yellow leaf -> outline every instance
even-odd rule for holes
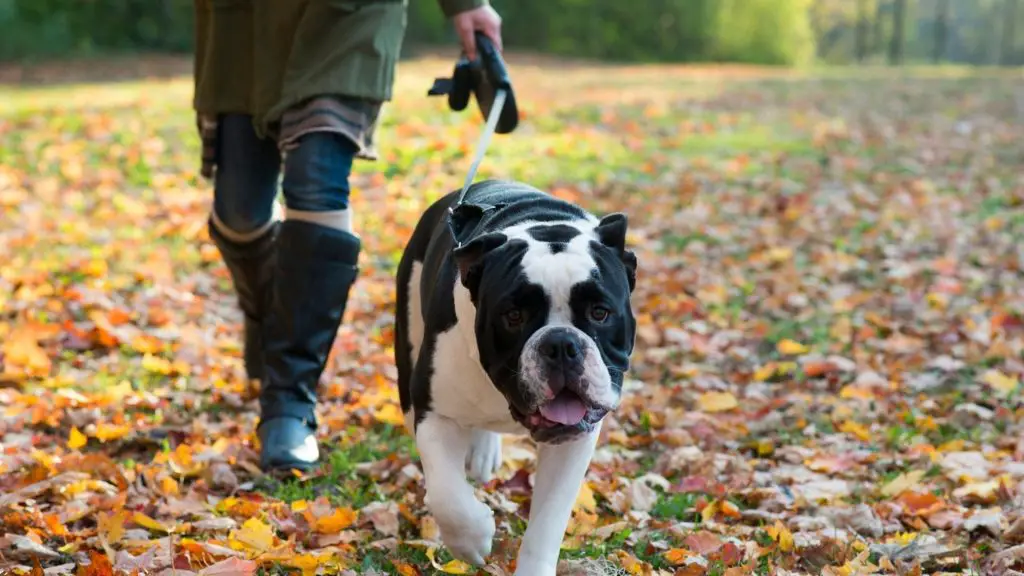
[[[777,350],[780,354],[789,355],[799,355],[806,354],[809,350],[807,347],[800,343],[790,339],[783,339],[777,343]]]
[[[435,548],[431,547],[426,549],[426,554],[432,565],[436,569],[449,574],[470,574],[473,570],[471,566],[459,560],[454,559],[442,566],[435,560]]]
[[[596,508],[596,502],[593,490],[587,482],[583,482],[575,503],[575,507],[582,510],[593,513]]]
[[[901,532],[889,537],[886,541],[889,543],[895,543],[906,547],[918,537],[918,532]]]
[[[893,497],[916,486],[923,477],[926,471],[922,470],[915,470],[913,471],[901,474],[889,482],[882,488],[881,492],[884,496]]]
[[[767,251],[766,255],[767,259],[773,262],[781,262],[790,259],[793,253],[792,249],[787,247],[775,247]]]
[[[270,526],[257,518],[253,517],[244,522],[241,528],[232,532],[230,538],[231,543],[238,542],[244,549],[248,549],[260,553],[270,550],[274,541],[274,535]]]
[[[296,500],[291,503],[290,507],[293,512],[302,512],[308,508],[308,502],[305,500]]]
[[[962,439],[955,439],[946,442],[937,447],[936,450],[939,452],[955,452],[963,450],[967,443]]]
[[[735,408],[739,405],[734,395],[728,392],[708,392],[701,395],[698,400],[698,404],[701,410],[707,412],[717,412],[730,410]]]
[[[287,565],[301,570],[304,576],[311,576],[315,574],[320,563],[319,559],[313,555],[308,553],[293,557],[287,560]]]
[[[640,560],[625,550],[619,549],[615,554],[623,568],[632,576],[645,576],[650,574],[650,567]]]
[[[126,511],[122,510],[115,513],[100,513],[97,517],[97,531],[100,538],[106,541],[106,543],[111,545],[120,541],[124,534],[124,524],[128,515]]]
[[[693,556],[688,550],[681,548],[674,548],[664,552],[663,555],[666,561],[673,565],[679,565],[684,563],[689,558]]]
[[[172,496],[176,496],[179,490],[177,481],[173,478],[169,476],[164,476],[160,481],[160,487],[162,492],[166,495]]]
[[[988,504],[994,503],[998,498],[997,493],[1000,484],[999,480],[992,480],[980,482],[972,482],[954,490],[952,495],[956,498],[974,503],[978,502]]]
[[[870,438],[870,433],[867,428],[860,424],[851,420],[846,420],[840,427],[840,431],[850,434],[863,441],[868,441]]]
[[[172,529],[152,518],[140,512],[135,512],[132,517],[132,520],[137,524],[145,528],[156,531],[171,532]]]
[[[780,549],[784,552],[792,551],[794,544],[793,534],[781,523],[783,522],[777,520],[775,524],[766,528],[766,531],[773,541],[778,542]]]
[[[315,530],[321,533],[336,533],[354,524],[358,516],[356,512],[349,508],[338,508],[331,515],[322,517],[316,519]]]
[[[88,440],[86,436],[80,432],[77,427],[73,427],[70,432],[67,446],[73,450],[78,450],[87,444]]]
[[[840,392],[840,397],[844,399],[851,399],[870,400],[874,399],[874,394],[870,389],[858,387],[851,385],[846,385]]]
[[[997,370],[989,370],[983,375],[982,380],[993,388],[997,392],[1004,396],[1008,395],[1016,390],[1019,384],[1017,378],[1005,374]]]
[[[752,378],[756,381],[766,381],[775,375],[777,368],[776,364],[770,362],[756,370]]]
[[[926,300],[928,304],[932,309],[940,310],[945,310],[948,306],[948,297],[944,294],[933,292],[926,294]]]
[[[116,440],[125,437],[130,433],[131,429],[128,425],[111,425],[103,423],[98,423],[92,436],[98,439],[102,442],[106,442],[110,440]]]
[[[390,424],[394,426],[405,426],[405,419],[399,407],[392,403],[387,403],[379,407],[374,413],[374,418],[379,422],[386,424]]]
[[[787,528],[783,527],[780,531],[778,540],[779,546],[782,552],[791,552],[794,547],[794,539],[792,533]]]
[[[713,519],[718,510],[719,506],[719,502],[716,500],[705,506],[701,513],[702,521],[706,522]]]
[[[146,353],[141,364],[144,369],[150,372],[165,375],[171,374],[173,370],[173,365],[169,360]]]

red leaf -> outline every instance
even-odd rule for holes
[[[672,492],[706,492],[708,483],[706,478],[702,476],[688,476],[675,485],[671,489]]]
[[[520,469],[508,480],[502,483],[500,487],[508,491],[512,494],[517,494],[528,495],[532,493],[532,487],[529,480],[529,472],[525,469]]]
[[[730,565],[738,563],[743,560],[743,552],[737,545],[731,542],[726,542],[720,549],[716,555],[720,561],[727,565]]]

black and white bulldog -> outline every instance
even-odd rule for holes
[[[501,466],[501,433],[528,434],[538,443],[539,453],[529,523],[518,555],[516,575],[554,576],[562,540],[578,493],[593,454],[603,417],[619,405],[622,382],[634,346],[635,321],[629,300],[635,284],[637,259],[625,246],[628,219],[618,212],[600,219],[576,206],[521,183],[489,180],[471,186],[461,204],[455,191],[426,209],[407,246],[398,269],[395,347],[401,406],[420,455],[424,473],[427,506],[437,521],[443,542],[458,559],[480,565],[490,553],[495,527],[492,510],[476,498],[466,474],[486,483]]]

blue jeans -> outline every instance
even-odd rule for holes
[[[282,160],[275,141],[268,139],[260,139],[253,128],[251,115],[226,114],[219,118],[217,144],[217,167],[214,184],[214,208],[221,221],[230,229],[243,234],[257,230],[270,221],[277,192]],[[345,137],[333,133],[313,132],[301,138],[298,147],[286,154],[282,186],[286,206],[295,210],[318,212],[347,209],[349,201],[349,178],[357,146]]]

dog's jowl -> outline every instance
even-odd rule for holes
[[[598,218],[579,207],[517,182],[487,181],[471,186],[461,204],[454,192],[427,208],[406,248],[397,275],[396,355],[401,401],[408,428],[414,434],[424,471],[427,504],[438,523],[443,541],[456,557],[475,564],[484,564],[496,529],[491,509],[476,499],[466,474],[480,482],[489,480],[501,465],[501,433],[528,434],[538,443],[539,453],[529,523],[519,551],[516,575],[553,576],[572,507],[590,462],[603,417],[619,405],[622,382],[634,344],[635,322],[630,305],[637,265],[634,255],[625,247],[627,220],[621,213]]]

